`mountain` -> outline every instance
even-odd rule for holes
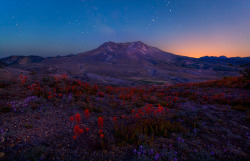
[[[226,76],[237,75],[239,68],[234,66],[230,66],[226,63],[215,62],[202,59],[198,59],[189,57],[181,56],[166,52],[154,47],[147,45],[139,41],[134,42],[120,43],[111,42],[107,42],[95,49],[75,55],[53,57],[47,58],[35,57],[38,59],[32,59],[29,57],[19,57],[27,61],[21,61],[12,57],[1,59],[1,61],[14,67],[46,74],[59,74],[66,73],[72,77],[83,79],[86,81],[127,85],[137,83],[150,83],[155,84],[186,82],[197,82],[212,79],[220,78]]]
[[[199,60],[210,63],[222,63],[230,65],[230,66],[235,65],[247,66],[250,67],[250,57],[243,57],[245,58],[238,57],[234,57],[228,58],[224,56],[217,57],[211,56],[207,56],[199,58]]]
[[[23,64],[34,63],[41,62],[44,58],[39,56],[35,56],[31,55],[32,56],[11,56],[4,58],[0,59],[0,62],[6,65],[12,65]]]

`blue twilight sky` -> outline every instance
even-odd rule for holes
[[[231,57],[234,56],[250,56],[250,0],[0,0],[0,57],[5,57],[11,55],[34,55],[49,56],[74,54],[96,48],[103,43],[107,41],[123,42],[136,41],[142,41],[150,45],[172,53],[194,57],[198,57],[206,55],[211,55],[218,56],[223,55]]]

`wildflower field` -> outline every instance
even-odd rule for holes
[[[106,85],[87,83],[65,75],[49,76],[21,75],[14,81],[0,80],[0,160],[40,160],[115,160],[175,160],[242,160],[249,160],[250,132],[249,128],[250,112],[250,80],[245,77],[227,77],[223,79],[198,83],[192,83],[169,85],[150,85],[131,87],[105,86]]]

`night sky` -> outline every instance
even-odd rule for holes
[[[184,55],[194,57],[207,56],[219,56],[224,55],[229,57],[236,56],[250,56],[250,0],[0,0],[0,57],[4,57],[12,55],[33,55],[50,56],[75,54],[96,48],[103,43],[109,41],[120,42],[141,41],[147,44],[178,55]]]

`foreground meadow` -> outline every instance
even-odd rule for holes
[[[0,151],[0,160],[122,160],[238,160],[249,160],[249,153],[250,136],[249,131],[250,109],[250,82],[248,77],[230,77],[219,80],[210,81],[199,83],[193,83],[169,85],[126,87],[116,87],[93,84],[70,78],[66,75],[37,77],[33,75],[21,75],[16,80],[10,81],[1,80],[0,85],[0,134],[1,138]]]

